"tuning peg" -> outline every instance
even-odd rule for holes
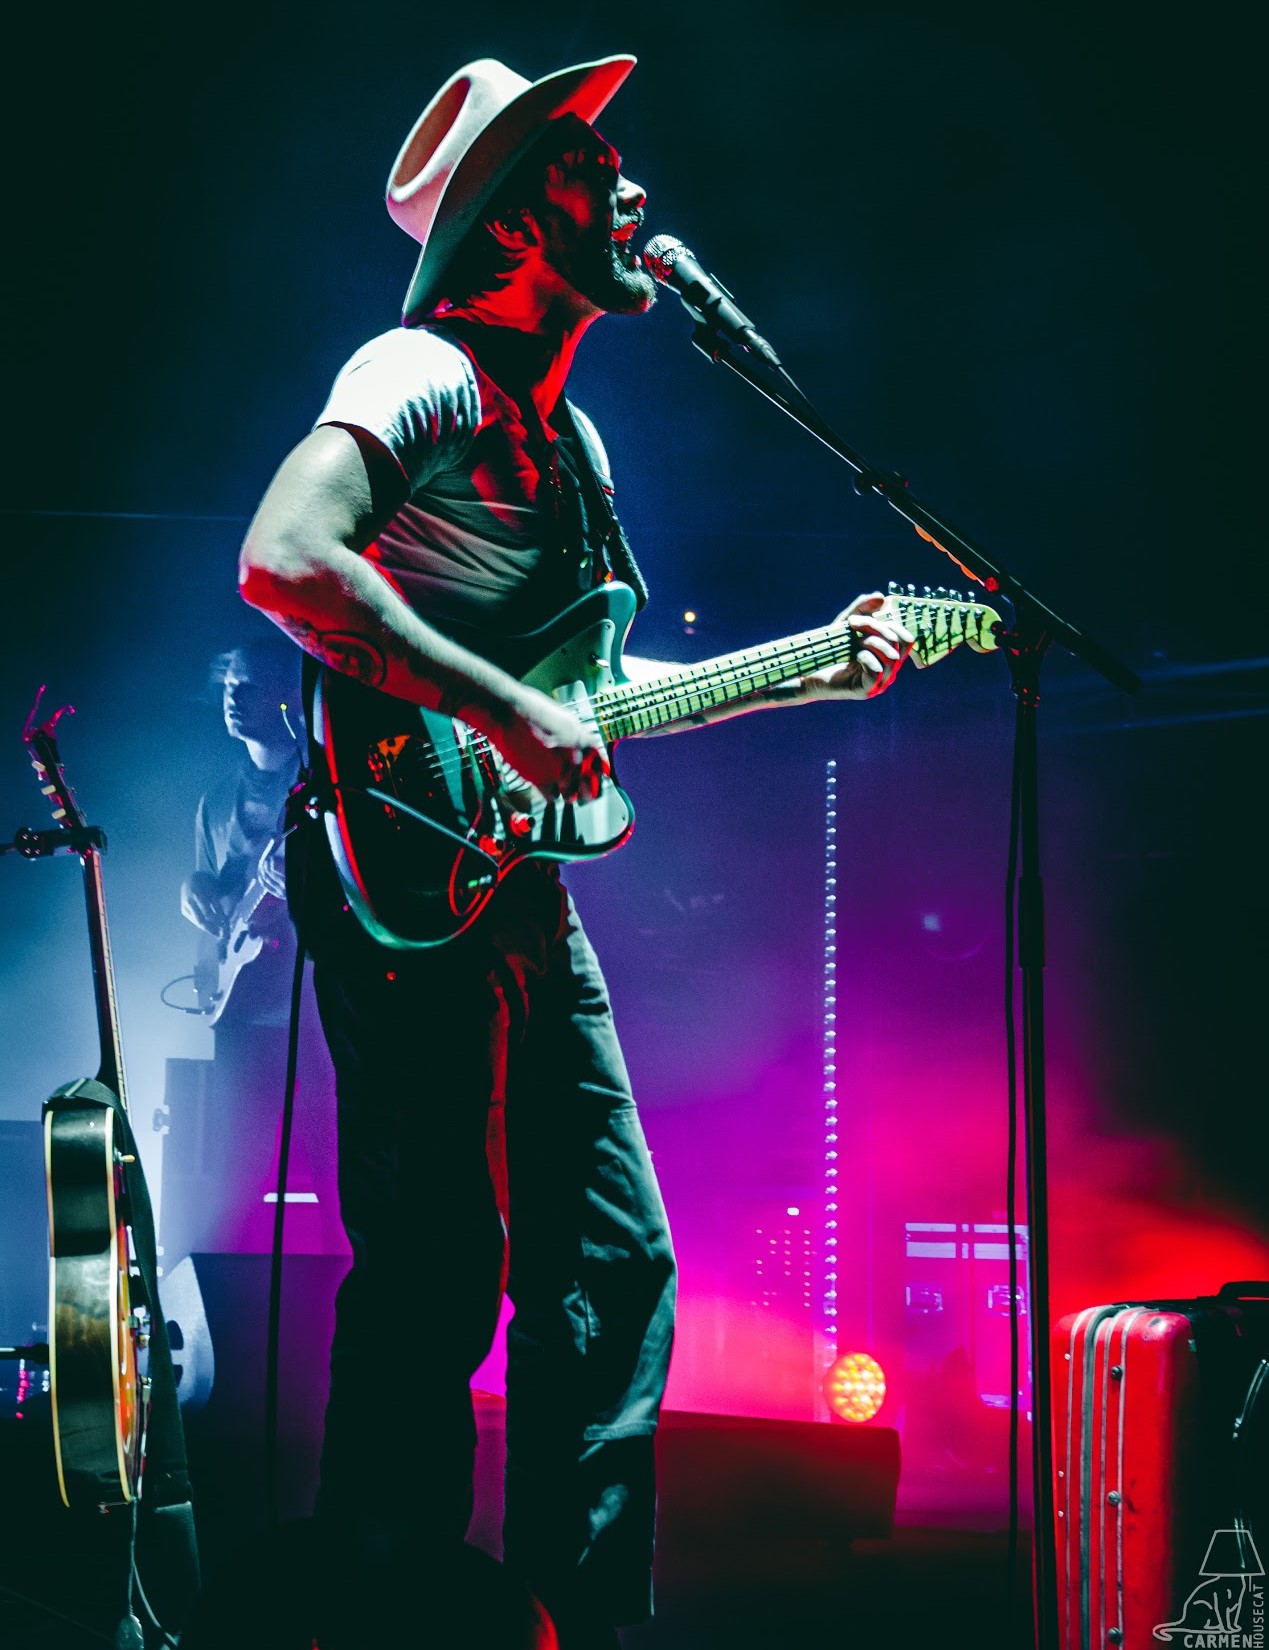
[[[52,740],[58,722],[63,715],[74,714],[74,707],[68,704],[62,706],[56,711],[42,724],[37,724],[45,687],[42,683],[37,692],[36,697],[23,729],[22,739],[29,747],[35,738],[42,736]]]
[[[36,728],[38,715],[46,685],[41,683],[23,729],[23,741],[29,743],[32,735]]]

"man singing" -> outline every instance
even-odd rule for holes
[[[615,1628],[649,1615],[654,1513],[653,1442],[671,1349],[675,1272],[670,1237],[599,967],[554,865],[531,859],[509,874],[474,925],[435,950],[389,949],[348,909],[319,828],[287,870],[338,1082],[341,1211],[355,1257],[339,1296],[317,1515],[345,1551],[381,1554],[415,1575],[422,1557],[462,1543],[471,1511],[474,1434],[469,1382],[493,1339],[504,1282],[516,1307],[508,1338],[505,1563],[548,1608],[564,1650],[617,1645]],[[603,315],[647,312],[656,290],[633,245],[646,198],[593,124],[635,64],[621,55],[529,81],[492,59],[467,64],[439,90],[408,135],[388,179],[388,212],[422,247],[398,327],[370,340],[344,365],[312,430],[283,461],[246,535],[240,590],[324,667],[477,729],[546,798],[594,799],[610,772],[599,730],[563,703],[518,680],[451,633],[468,624],[492,635],[532,631],[609,578],[647,592],[610,505],[607,458],[595,429],[564,393],[580,338]],[[728,705],[720,714],[828,697],[867,699],[891,684],[912,639],[871,594],[841,615],[861,641],[852,663]],[[677,667],[625,658],[628,677],[666,675]]]

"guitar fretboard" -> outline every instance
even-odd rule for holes
[[[128,1110],[123,1061],[122,1042],[106,913],[102,858],[97,850],[91,849],[82,854],[83,861],[88,921],[99,1029],[100,1059],[98,1079],[117,1095],[124,1110]]]
[[[609,741],[696,718],[717,707],[741,700],[804,674],[849,661],[859,651],[859,633],[849,625],[836,623],[684,668],[673,675],[647,681],[627,683],[595,695],[592,702],[600,729]],[[889,603],[915,638],[912,658],[920,665],[930,664],[965,641],[982,652],[997,647],[992,628],[999,616],[989,608],[946,594],[890,591]]]

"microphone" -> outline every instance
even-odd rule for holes
[[[656,282],[677,291],[684,306],[698,323],[698,332],[693,341],[714,360],[718,359],[720,344],[736,347],[747,354],[759,356],[770,365],[780,369],[781,364],[772,346],[758,334],[752,322],[743,314],[726,288],[702,268],[689,248],[675,237],[663,234],[653,237],[643,249],[642,260]],[[717,342],[713,348],[701,344],[700,330]]]

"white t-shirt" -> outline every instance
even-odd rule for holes
[[[396,460],[410,488],[409,499],[366,552],[416,610],[433,622],[460,621],[507,634],[532,629],[560,612],[586,586],[586,548],[560,519],[544,435],[526,428],[517,406],[456,341],[424,328],[398,328],[365,342],[341,369],[317,423],[351,427],[374,436]],[[608,461],[593,425],[574,407],[574,418],[608,490]]]

